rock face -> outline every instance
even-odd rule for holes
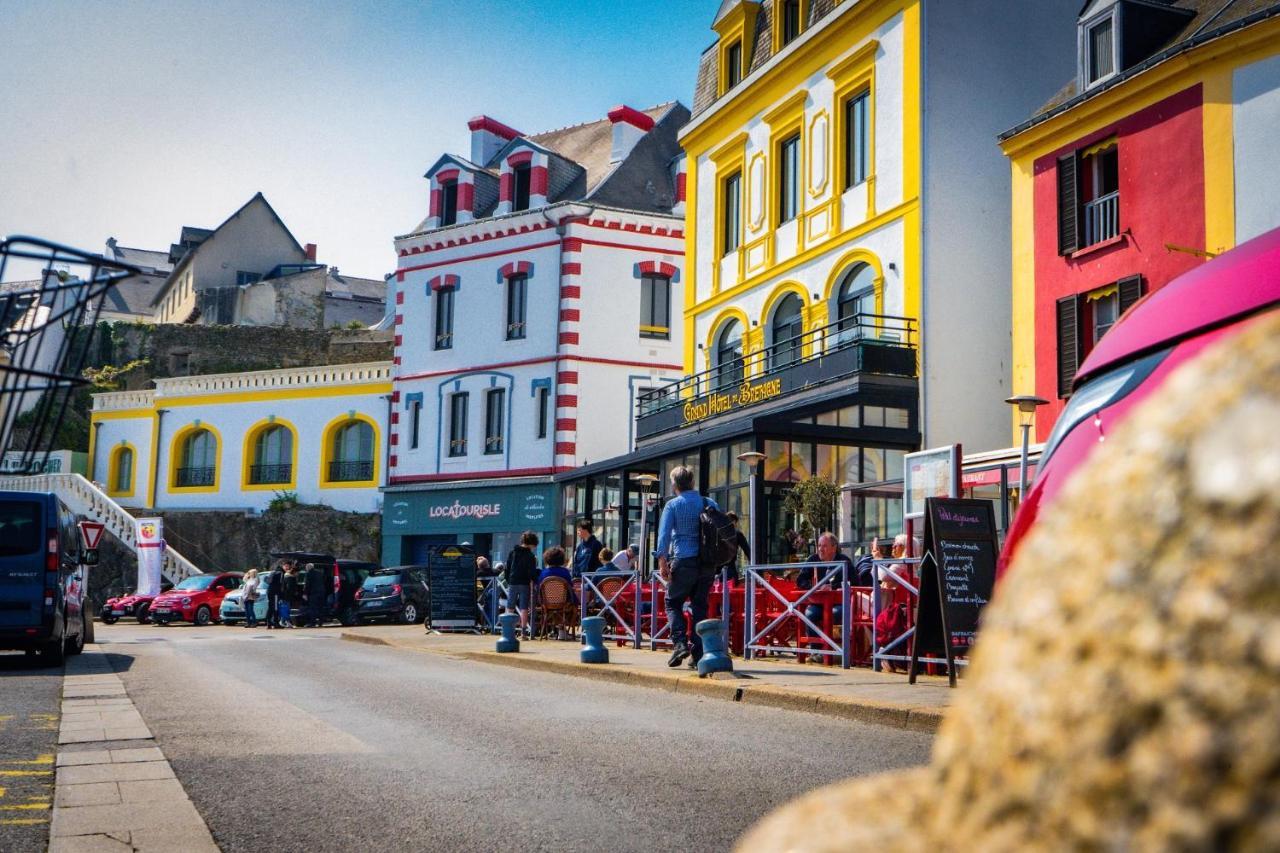
[[[964,690],[941,728],[929,768],[845,783],[812,793],[766,818],[742,839],[739,849],[752,851],[919,850],[1280,850],[1280,313],[1274,312],[1180,370],[1095,452],[1025,544],[988,612]]]

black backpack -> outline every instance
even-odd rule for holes
[[[723,512],[705,500],[699,518],[699,565],[704,568],[718,568],[736,561],[738,550],[738,532],[732,520]]]

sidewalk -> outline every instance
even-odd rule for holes
[[[86,645],[83,653],[66,661],[49,853],[110,853],[114,851],[218,851],[211,835],[126,692],[123,683],[97,645]]]
[[[791,709],[915,730],[935,731],[954,695],[945,678],[921,676],[916,685],[908,685],[906,675],[785,662],[734,659],[735,672],[702,679],[686,668],[668,669],[666,652],[608,646],[610,662],[604,665],[580,664],[578,642],[522,641],[519,653],[499,654],[494,650],[496,636],[460,634],[428,635],[421,626],[370,626],[344,629],[341,639],[448,656],[457,659],[551,672],[760,705]]]

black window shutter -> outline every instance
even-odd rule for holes
[[[1058,227],[1059,255],[1066,255],[1079,249],[1078,155],[1074,152],[1059,158],[1057,168],[1058,190]]]
[[[1057,300],[1058,397],[1065,398],[1070,395],[1072,384],[1079,366],[1079,333],[1078,318],[1079,296],[1069,296]]]
[[[1143,294],[1143,283],[1142,276],[1136,275],[1121,279],[1118,283],[1118,302],[1119,314],[1123,315],[1125,311],[1138,301]]]

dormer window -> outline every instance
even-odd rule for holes
[[[1119,70],[1118,54],[1117,9],[1113,7],[1102,15],[1081,25],[1080,34],[1080,62],[1082,89],[1088,89],[1114,76]]]
[[[513,167],[513,180],[514,184],[513,199],[513,212],[528,210],[530,206],[531,185],[532,167],[527,163]]]
[[[742,45],[740,41],[729,46],[726,52],[727,74],[726,81],[727,85],[727,89],[731,89],[741,82],[742,76]]]
[[[455,179],[441,183],[441,226],[453,225],[457,222],[458,206],[458,183]]]
[[[781,41],[782,45],[788,44],[800,35],[802,26],[801,7],[801,0],[782,0],[781,7]]]

